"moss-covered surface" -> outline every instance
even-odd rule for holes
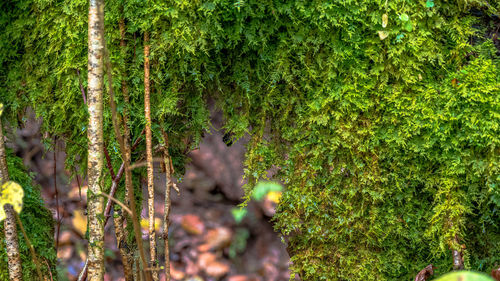
[[[436,265],[440,274],[451,269],[451,249],[464,249],[465,268],[489,271],[500,254],[500,205],[500,62],[491,31],[498,30],[500,1],[479,0],[355,0],[333,1],[228,0],[198,1],[187,0],[137,1],[110,1],[106,3],[106,37],[113,67],[115,90],[123,79],[129,84],[130,102],[125,104],[122,93],[115,91],[119,113],[128,108],[131,134],[135,140],[144,127],[142,34],[147,30],[151,35],[152,126],[155,145],[162,143],[161,128],[169,134],[171,154],[177,171],[181,174],[186,152],[194,148],[209,125],[208,100],[213,100],[224,113],[224,127],[234,139],[250,133],[246,165],[249,182],[246,189],[249,197],[256,180],[266,177],[270,168],[277,172],[274,177],[287,185],[275,217],[276,226],[288,239],[293,271],[306,280],[409,280],[430,262]],[[85,171],[87,111],[79,86],[79,77],[85,88],[87,60],[87,1],[32,0],[8,1],[2,7],[0,43],[5,47],[0,73],[0,93],[6,106],[5,118],[16,119],[20,108],[31,106],[44,121],[42,130],[67,141],[68,165],[78,164]],[[111,124],[109,107],[105,107],[105,134],[113,165],[117,168],[121,161]],[[121,51],[118,21],[125,20],[126,52]],[[138,160],[145,147],[141,144],[132,158]]]
[[[56,270],[56,256],[54,240],[54,221],[51,212],[46,208],[41,196],[39,187],[33,184],[31,176],[24,166],[21,158],[9,154],[7,158],[8,168],[10,179],[18,183],[23,187],[24,191],[23,209],[20,215],[21,220],[29,238],[34,247],[38,258],[41,264],[41,268],[43,275],[49,277],[49,269],[55,281],[57,277]],[[32,260],[31,254],[27,246],[24,238],[18,227],[18,236],[20,247],[24,280],[37,280],[38,278],[35,265]],[[0,228],[1,249],[0,254],[0,280],[9,280],[7,262],[7,255],[5,251],[5,246],[2,221]]]

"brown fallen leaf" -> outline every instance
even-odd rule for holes
[[[197,265],[197,264],[187,257],[183,257],[183,261],[185,264],[185,272],[187,275],[194,276],[198,274],[200,270],[200,269]]]
[[[66,230],[64,231],[62,231],[59,237],[59,246],[63,246],[72,244],[72,233],[70,231]]]
[[[228,277],[228,281],[247,281],[249,280],[247,276],[243,275],[236,275]]]
[[[251,277],[244,275],[234,275],[229,277],[228,277],[227,281],[259,281],[260,279],[254,276],[255,277]]]
[[[63,246],[65,247],[60,247],[57,252],[57,257],[58,259],[67,260],[72,257],[74,249],[74,247],[68,246]]]
[[[205,243],[199,246],[198,249],[199,251],[204,252],[211,250],[223,248],[231,244],[232,236],[232,232],[229,228],[223,227],[218,227],[208,231],[204,238]]]
[[[430,276],[434,274],[434,272],[433,272],[435,268],[432,264],[430,264],[427,266],[419,272],[415,278],[415,281],[426,281]]]
[[[205,270],[210,264],[216,260],[216,256],[212,253],[208,252],[204,253],[201,253],[198,257],[197,264],[201,269]]]
[[[222,277],[228,273],[229,273],[230,269],[229,265],[225,263],[221,262],[213,261],[215,262],[211,262],[205,270],[206,274],[211,277],[219,278]]]
[[[185,273],[181,271],[176,269],[173,264],[172,262],[170,265],[170,273],[171,277],[175,280],[183,280],[185,277]]]
[[[202,234],[205,230],[205,226],[201,220],[198,216],[192,214],[188,214],[183,216],[181,222],[181,227],[187,232],[194,235],[198,235]]]

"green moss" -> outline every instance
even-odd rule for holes
[[[22,162],[22,159],[9,153],[7,159],[9,175],[12,180],[20,184],[24,190],[23,209],[20,215],[21,220],[41,264],[41,270],[44,276],[48,276],[50,270],[53,277],[57,276],[56,271],[56,254],[54,245],[54,221],[51,212],[46,208],[41,196],[39,187],[33,185],[32,181],[32,177],[26,170]],[[24,280],[37,280],[38,276],[36,272],[36,267],[32,260],[31,254],[27,246],[22,234],[18,229],[18,239],[20,246],[23,274]],[[0,251],[0,280],[8,280],[7,255],[5,249],[5,245],[3,227],[3,222],[0,227],[0,237],[2,245],[2,251]]]
[[[161,127],[169,134],[176,171],[181,171],[186,159],[185,151],[195,147],[209,127],[208,105],[211,100],[224,114],[224,128],[236,138],[251,134],[246,160],[247,198],[251,193],[254,182],[267,176],[269,168],[277,171],[274,178],[285,183],[286,189],[275,216],[276,228],[286,236],[293,263],[292,270],[306,280],[409,280],[429,263],[436,264],[439,274],[451,268],[451,249],[465,248],[466,265],[471,269],[489,271],[499,255],[500,107],[500,63],[492,40],[485,37],[498,23],[499,2],[478,0],[433,1],[434,6],[418,0],[312,1],[249,0],[245,1],[220,0],[206,1],[172,0],[163,2],[133,1],[106,3],[106,37],[114,68],[115,88],[119,89],[122,78],[129,82],[130,104],[124,104],[122,94],[115,89],[119,110],[129,109],[133,140],[137,138],[144,127],[142,33],[147,29],[151,35],[153,131],[156,144],[161,142]],[[32,106],[44,122],[42,129],[67,141],[68,165],[86,166],[86,108],[83,104],[75,68],[79,70],[85,82],[87,1],[26,1],[17,2],[13,12],[2,6],[2,25],[7,31],[0,35],[0,42],[16,42],[2,58],[0,93],[6,102],[6,116],[13,120],[21,107]],[[117,170],[121,161],[111,124],[109,108],[105,107],[105,133],[113,164]],[[120,51],[118,24],[120,18],[125,18],[127,47],[125,54]],[[144,150],[142,143],[132,157],[135,162]],[[384,15],[389,19],[386,27],[381,26]],[[387,35],[382,41],[379,31]]]

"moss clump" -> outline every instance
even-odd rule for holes
[[[9,153],[7,160],[9,175],[12,181],[19,183],[24,189],[23,209],[20,215],[21,220],[41,264],[41,270],[44,276],[49,276],[49,270],[51,271],[53,278],[57,278],[56,269],[56,254],[54,245],[54,221],[51,212],[46,208],[41,196],[39,187],[33,185],[32,181],[32,177],[26,170],[22,162],[22,159]],[[24,280],[37,280],[38,276],[36,272],[36,267],[32,260],[30,252],[22,234],[18,229],[18,236],[20,248]],[[0,239],[2,239],[2,249],[0,252],[0,280],[9,280],[8,270],[7,255],[5,249],[5,245],[3,227],[3,222],[0,227]]]

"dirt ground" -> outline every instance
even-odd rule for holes
[[[278,234],[274,232],[270,220],[274,212],[275,201],[267,198],[259,202],[249,202],[248,212],[241,222],[237,222],[232,212],[241,201],[244,145],[238,142],[228,147],[222,140],[222,134],[214,128],[211,133],[205,136],[199,149],[190,153],[191,161],[180,184],[180,196],[172,191],[172,207],[170,232],[170,249],[171,269],[173,280],[199,281],[223,280],[234,281],[289,281],[289,257]],[[86,222],[85,210],[86,202],[85,180],[80,178],[69,180],[69,172],[64,169],[64,159],[63,144],[59,143],[55,154],[51,151],[45,151],[41,141],[42,137],[39,132],[40,122],[33,121],[17,131],[14,140],[10,145],[35,175],[35,180],[42,188],[42,194],[48,208],[53,211],[55,219],[59,221],[58,255],[60,280],[75,280],[85,261],[87,242],[84,237]],[[105,229],[106,257],[106,273],[105,280],[123,280],[121,262],[114,235],[114,228],[110,219]],[[158,220],[163,217],[164,175],[156,172],[155,186],[156,192],[155,208]],[[143,227],[143,236],[146,249],[148,249],[146,232],[147,222]],[[157,249],[161,256],[164,250],[163,241],[159,240]],[[143,223],[146,217],[145,208],[142,213]],[[147,196],[143,185],[144,199]],[[166,278],[161,274],[161,281]]]

